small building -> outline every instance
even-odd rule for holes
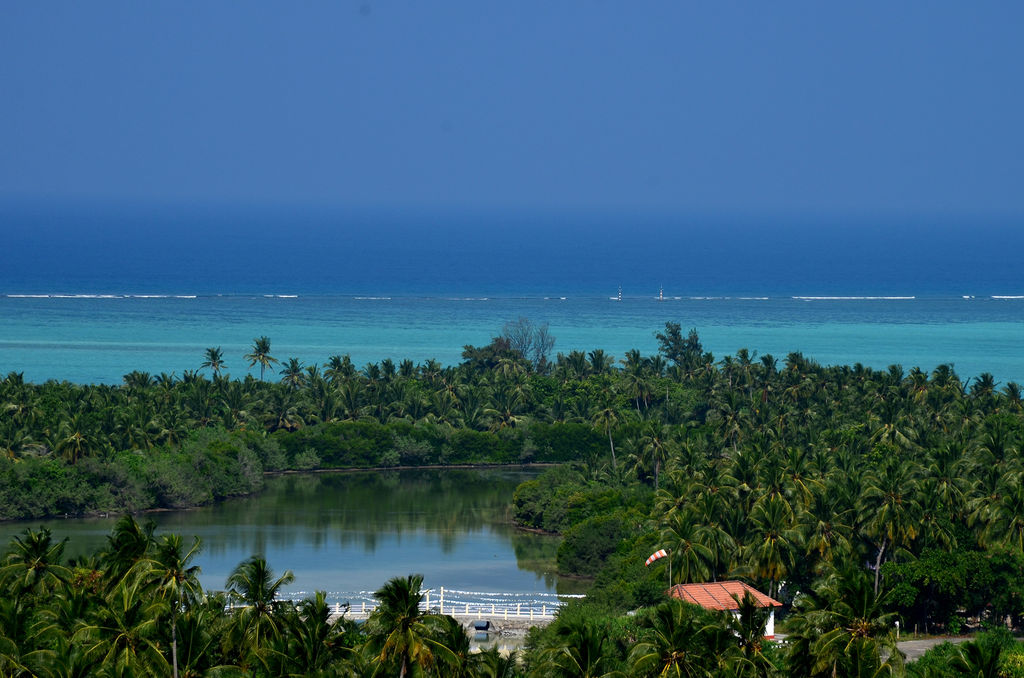
[[[781,603],[760,592],[743,582],[735,580],[717,582],[682,584],[676,585],[669,589],[668,596],[711,610],[729,611],[737,614],[740,602],[749,591],[758,607],[769,608],[769,616],[765,631],[765,638],[770,639],[774,638],[774,608],[781,607]]]

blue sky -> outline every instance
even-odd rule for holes
[[[6,2],[0,10],[0,204],[22,201],[228,205],[297,204],[350,209],[582,211],[643,211],[667,214],[920,214],[1024,217],[1024,39],[1024,2],[902,2],[503,2],[145,2]]]

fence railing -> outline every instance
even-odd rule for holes
[[[424,597],[419,606],[421,611],[463,618],[498,620],[550,620],[557,614],[558,610],[568,599],[585,597],[581,595],[530,594],[502,592],[475,592],[441,587],[424,591]],[[377,608],[378,602],[370,597],[361,601],[350,602],[347,607],[339,602],[335,604],[335,614],[345,613],[348,618],[365,619]]]
[[[468,591],[442,587],[423,591],[423,598],[418,608],[424,612],[449,615],[461,619],[486,619],[491,621],[508,620],[552,620],[567,599],[583,598],[583,595],[564,595],[540,593],[486,592]],[[336,592],[328,596],[334,599],[330,604],[333,614],[339,616],[344,614],[347,618],[360,620],[368,618],[379,605],[370,592],[361,591],[352,593]],[[235,604],[228,604],[229,608],[242,607]]]

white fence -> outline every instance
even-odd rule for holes
[[[524,620],[549,620],[553,618],[562,604],[568,599],[585,597],[581,595],[563,595],[539,593],[477,592],[442,587],[424,591],[424,597],[420,604],[420,609],[425,612],[444,614],[460,618],[487,619],[492,621],[513,619]],[[366,619],[379,605],[371,596],[356,595],[357,600],[349,600],[346,616],[353,619]],[[339,615],[346,612],[345,605],[337,601],[334,605],[335,613]]]

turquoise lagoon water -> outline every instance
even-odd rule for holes
[[[131,295],[127,292],[98,295],[0,295],[0,372],[17,371],[33,382],[55,379],[83,383],[117,383],[131,370],[174,373],[198,369],[206,347],[221,346],[231,375],[242,376],[250,369],[243,359],[256,336],[266,335],[272,339],[272,354],[280,359],[297,357],[305,364],[324,363],[330,355],[348,353],[358,366],[388,358],[457,364],[464,344],[483,344],[499,332],[504,322],[523,316],[549,325],[556,338],[555,351],[603,349],[620,359],[632,347],[651,355],[658,349],[654,335],[669,321],[698,329],[706,348],[719,358],[745,348],[782,359],[793,350],[826,364],[862,363],[879,369],[894,364],[931,370],[940,363],[952,363],[963,378],[991,371],[1001,383],[1024,380],[1024,298],[913,297],[909,298],[683,297],[625,296],[619,301],[608,296],[578,295],[500,297],[297,295]]]

